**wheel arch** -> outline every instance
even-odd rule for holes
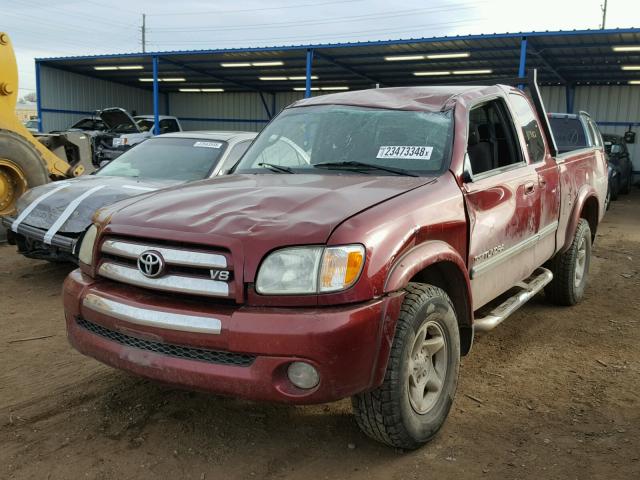
[[[460,330],[461,348],[462,355],[466,355],[470,350],[473,339],[473,322],[472,297],[470,281],[466,265],[460,254],[447,243],[440,241],[428,241],[413,248],[400,257],[391,269],[385,283],[385,293],[389,294],[403,289],[411,282],[427,283],[443,289],[449,296],[454,306]]]
[[[580,219],[585,219],[589,224],[591,232],[591,240],[594,242],[600,217],[600,203],[594,188],[582,188],[578,194],[576,203],[573,210],[566,233],[563,247],[560,251],[564,252],[571,246],[578,223]]]

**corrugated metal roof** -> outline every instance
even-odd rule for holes
[[[522,38],[527,38],[527,68],[538,68],[540,81],[544,84],[625,84],[630,80],[640,79],[640,71],[621,69],[622,65],[640,65],[640,52],[614,52],[611,46],[640,45],[640,28],[507,33],[377,41],[262,47],[166,51],[36,59],[42,64],[61,69],[133,86],[151,88],[150,84],[139,81],[140,77],[151,77],[151,57],[158,56],[160,60],[160,77],[184,77],[186,82],[161,82],[160,91],[175,91],[179,88],[223,88],[227,91],[259,90],[266,92],[287,91],[304,86],[304,80],[262,80],[258,77],[301,77],[305,75],[306,51],[311,48],[314,52],[313,75],[318,76],[313,85],[329,87],[346,86],[351,89],[368,88],[378,84],[389,86],[424,85],[442,83],[468,82],[479,78],[497,80],[517,76]],[[385,61],[385,56],[412,55],[430,55],[451,52],[467,52],[468,58],[424,59],[409,61]],[[283,61],[281,66],[223,68],[220,63],[270,61]],[[96,66],[133,65],[142,65],[144,70],[95,70]],[[461,70],[491,70],[491,74],[453,74]],[[450,73],[428,76],[414,76],[417,71]]]

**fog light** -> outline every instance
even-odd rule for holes
[[[287,369],[287,374],[290,381],[297,387],[303,389],[310,389],[319,384],[319,374],[313,366],[304,362],[292,362]]]

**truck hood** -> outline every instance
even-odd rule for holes
[[[139,133],[140,131],[133,117],[125,110],[121,108],[109,108],[101,111],[99,115],[108,128],[111,129],[119,125],[126,125],[127,129],[131,129],[132,134],[133,132]]]
[[[113,203],[119,200],[174,185],[180,182],[161,180],[138,180],[134,178],[103,176],[84,176],[73,179],[45,184],[28,190],[18,201],[17,210],[17,219],[27,208],[32,210],[23,218],[21,223],[42,229],[48,230],[73,202],[85,195],[79,202],[68,218],[58,231],[62,233],[79,233],[83,231],[91,224],[92,216],[97,209]]]
[[[168,235],[175,231],[174,241],[180,241],[184,233],[191,238],[227,238],[242,242],[245,249],[260,249],[275,245],[325,243],[336,226],[354,215],[375,205],[431,182],[433,178],[426,177],[320,174],[241,174],[201,181],[126,201],[127,205],[112,213],[110,226],[113,231],[122,233],[136,231],[136,235]]]

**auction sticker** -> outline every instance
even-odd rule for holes
[[[215,148],[217,149],[222,147],[222,143],[218,142],[200,141],[198,141],[194,143],[193,147],[208,148]]]
[[[428,160],[431,158],[433,147],[429,146],[381,146],[376,157],[379,159],[411,159]]]

